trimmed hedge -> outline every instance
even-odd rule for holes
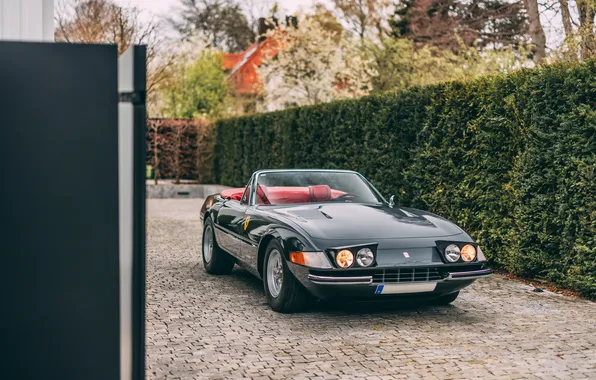
[[[254,170],[266,168],[341,168],[359,171],[368,178],[385,194],[395,194],[400,204],[429,210],[456,222],[481,244],[492,263],[518,275],[544,278],[593,298],[596,294],[596,68],[594,60],[575,67],[557,65],[510,74],[411,89],[400,92],[218,121],[216,125],[215,171],[217,183],[242,187]]]
[[[212,125],[205,121],[190,119],[148,119],[146,139],[147,144],[146,159],[147,165],[151,166],[152,175],[155,180],[164,179],[173,179],[177,182],[181,180],[192,180],[201,183],[213,183],[213,151],[214,139]]]

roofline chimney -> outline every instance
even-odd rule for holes
[[[279,25],[277,18],[274,17],[269,19],[262,17],[258,19],[257,26],[257,36],[258,42],[263,42],[266,38],[267,33],[268,31],[273,29]]]

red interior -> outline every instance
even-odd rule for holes
[[[327,185],[320,185],[304,187],[267,187],[262,185],[258,185],[257,190],[257,204],[291,204],[298,203],[321,202],[336,198],[346,193],[339,190],[332,189]],[[226,189],[219,194],[224,198],[240,201],[245,188],[235,188],[233,189]]]
[[[269,195],[265,186],[259,184],[258,186],[257,184],[257,204],[271,204],[270,200],[269,199]]]
[[[220,192],[220,196],[225,199],[230,199],[240,201],[245,189],[246,188],[233,188],[231,189],[227,189]]]

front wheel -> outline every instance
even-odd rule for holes
[[[211,218],[209,217],[204,225],[202,243],[202,260],[205,271],[210,274],[227,274],[231,273],[235,263],[233,258],[226,252],[219,247],[215,239],[214,228]]]
[[[280,245],[276,240],[272,240],[267,248],[264,262],[263,277],[264,287],[268,303],[275,312],[288,313],[303,310],[308,303],[310,297],[306,291],[292,275],[282,254],[282,249]]]

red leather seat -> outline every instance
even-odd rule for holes
[[[267,187],[259,184],[257,188],[257,205],[284,204],[305,203],[314,202],[324,202],[344,194],[344,192],[337,190],[333,190],[327,185],[318,185],[306,187]],[[220,194],[224,199],[240,201],[244,192],[245,188],[235,188],[223,190]]]
[[[225,199],[228,199],[240,201],[244,192],[245,188],[233,188],[231,189],[227,189],[220,192],[220,196]]]
[[[331,188],[327,185],[317,185],[313,186],[309,186],[309,190],[310,200],[312,202],[320,202],[327,201],[331,199]]]
[[[310,198],[308,188],[304,187],[271,187],[267,189],[268,193],[268,197],[272,204],[284,204],[305,203],[309,202]]]

